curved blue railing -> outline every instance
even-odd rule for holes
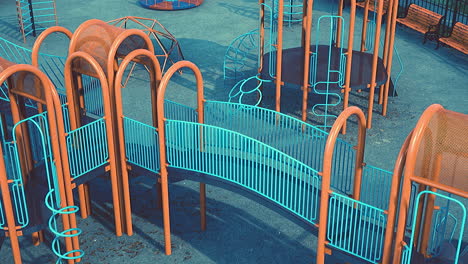
[[[248,105],[234,103],[214,101],[205,101],[205,124],[212,125],[238,132],[271,146],[304,163],[317,171],[322,171],[323,154],[328,133],[307,123],[290,116],[269,109]],[[343,193],[350,194],[352,190],[354,169],[355,152],[353,146],[344,141],[339,139],[336,145],[333,163],[332,178],[332,187]]]
[[[451,257],[453,262],[451,263],[459,263],[459,260],[463,253],[462,248],[462,241],[464,237],[465,228],[467,217],[467,210],[465,201],[461,201],[450,196],[445,193],[428,191],[429,190],[425,190],[418,193],[415,198],[415,205],[410,209],[415,210],[420,207],[420,203],[424,204],[427,196],[430,195],[442,200],[445,200],[450,203],[458,207],[458,214],[456,218],[458,220],[459,226],[455,228],[453,232],[450,233],[448,238],[450,243],[454,246],[454,253]],[[413,249],[412,245],[414,245],[416,237],[415,236],[416,225],[418,214],[413,212],[411,220],[409,221],[411,224],[411,229],[410,240],[404,248],[401,261],[400,263],[405,264],[411,264]],[[431,231],[434,235],[434,226]],[[439,243],[436,244],[440,245]]]
[[[309,84],[312,86],[314,93],[325,96],[324,102],[315,104],[312,108],[312,111],[315,116],[323,118],[323,123],[320,127],[327,129],[331,127],[337,117],[337,115],[330,112],[330,108],[339,105],[342,100],[340,94],[332,91],[344,85],[344,81],[346,60],[346,55],[343,48],[344,38],[341,38],[341,42],[338,49],[338,54],[334,54],[333,43],[338,24],[341,22],[341,31],[344,32],[345,20],[340,16],[326,15],[320,17],[317,22],[316,37],[315,51],[311,53],[310,65]],[[327,40],[326,45],[329,47],[325,50],[327,54],[320,56],[319,52],[324,52],[319,49],[319,36],[324,35],[322,28],[324,24],[329,24],[329,28],[326,31]],[[319,67],[326,67],[326,78],[319,80],[317,77]],[[334,65],[334,56],[339,56],[339,65]],[[319,63],[319,56],[327,59]],[[332,101],[334,97],[336,101]]]
[[[108,144],[106,130],[106,125],[103,117],[70,132],[66,136],[67,151],[69,160],[71,176],[75,179],[108,163],[109,154],[108,151]]]
[[[64,57],[43,53],[39,53],[39,69],[45,73],[53,83],[59,94],[60,99],[62,103],[66,103],[66,93],[64,85],[64,73],[63,73],[66,57]],[[102,99],[101,89],[97,79],[89,76],[83,76],[84,95],[86,112],[99,116],[103,116]],[[17,64],[31,64],[32,51],[31,50],[13,43],[0,37],[0,57],[1,57]],[[3,84],[0,88],[0,100],[9,101],[7,94],[7,86]],[[28,103],[28,106],[35,107],[34,103]]]
[[[253,64],[252,60],[255,61],[252,55],[256,55],[251,52],[257,50],[259,41],[258,37],[259,33],[257,28],[239,36],[232,41],[225,52],[223,64],[223,76],[226,81],[232,79],[237,80],[245,75],[245,71],[251,70],[255,70],[256,64],[250,66],[249,63]]]
[[[233,131],[213,126],[197,123],[173,120],[166,120],[167,157],[171,167],[195,171],[211,175],[240,185],[273,201],[302,218],[311,223],[316,223],[318,207],[320,179],[317,171],[274,148],[254,139]]]
[[[287,23],[289,27],[290,26],[295,23],[297,23],[302,22],[303,18],[303,1],[295,0],[284,0],[283,15],[283,21]],[[275,0],[274,2],[275,16],[277,16],[278,10],[278,0]]]

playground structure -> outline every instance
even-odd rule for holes
[[[393,181],[390,172],[374,167],[364,162],[366,122],[364,115],[357,107],[349,107],[340,115],[329,133],[304,122],[278,112],[256,106],[206,100],[204,96],[202,76],[198,68],[190,62],[182,61],[171,66],[163,77],[151,43],[144,32],[119,28],[97,20],[84,22],[74,33],[60,27],[51,28],[41,35],[34,46],[32,61],[35,66],[46,69],[42,64],[48,62],[39,51],[41,44],[52,33],[59,32],[71,37],[68,56],[63,71],[67,96],[62,97],[63,109],[47,107],[47,118],[54,111],[58,123],[63,123],[64,130],[56,135],[66,152],[59,157],[68,157],[70,165],[63,165],[63,181],[68,193],[77,187],[79,193],[81,214],[85,217],[92,212],[85,182],[95,175],[109,170],[112,179],[116,233],[132,235],[128,183],[128,170],[142,169],[160,178],[160,192],[162,204],[166,255],[171,253],[168,183],[171,177],[166,170],[170,167],[199,172],[219,180],[233,184],[257,194],[312,225],[318,234],[317,263],[325,263],[325,255],[333,251],[333,257],[343,255],[354,263],[387,263],[392,254],[391,247],[393,232],[390,219],[395,219],[398,190],[399,174],[394,173]],[[121,102],[122,79],[127,67],[134,62],[144,64],[148,69],[150,84],[152,123],[147,124],[124,117]],[[165,99],[165,92],[171,77],[183,68],[193,71],[196,79],[198,107],[194,109]],[[337,137],[347,119],[353,115],[358,117],[359,136],[356,147]],[[59,232],[61,238],[71,240],[71,249],[58,256],[72,264],[82,256],[73,242],[81,232]],[[450,223],[440,220],[430,234],[443,237],[451,234]],[[206,228],[205,184],[200,182],[201,228]],[[10,219],[16,215],[4,205],[5,210],[0,219],[5,215]],[[75,213],[74,201],[64,197],[65,202],[74,209],[66,219]],[[40,110],[34,103],[25,102],[23,108]],[[9,89],[16,89],[10,83],[2,88],[11,100]],[[0,75],[0,85],[4,77],[12,66],[8,66]],[[37,82],[28,82],[26,90],[33,90]],[[75,168],[78,173],[67,176],[67,168]],[[444,240],[434,239],[433,248],[439,247]],[[463,181],[464,174],[453,173],[455,179]],[[42,142],[53,142],[50,137],[43,137]],[[55,95],[55,105],[59,105],[59,95]],[[413,215],[422,217],[424,209]],[[49,71],[48,76],[54,76],[58,72]],[[61,111],[65,113],[62,120],[59,119]],[[29,208],[23,203],[19,208]],[[419,207],[406,206],[413,210]],[[460,121],[451,125],[457,127]],[[399,229],[404,221],[399,221]]]
[[[318,117],[323,118],[322,128],[330,128],[335,115],[329,109],[342,103],[344,110],[348,105],[350,90],[368,91],[367,127],[371,127],[372,114],[376,89],[379,89],[378,103],[382,105],[382,114],[386,116],[389,92],[392,84],[390,79],[394,50],[394,39],[398,1],[365,1],[363,21],[359,50],[354,50],[356,10],[356,1],[350,1],[350,12],[348,20],[343,15],[343,0],[338,1],[336,14],[321,16],[315,26],[315,34],[312,34],[312,24],[313,0],[304,0],[301,38],[299,47],[284,47],[284,0],[272,1],[259,0],[260,18],[259,28],[236,38],[231,44],[226,52],[224,66],[224,78],[239,80],[231,90],[231,100],[246,101],[249,95],[257,98],[253,104],[260,104],[262,97],[262,89],[265,84],[271,84],[275,91],[275,111],[281,111],[281,93],[286,86],[296,85],[302,88],[302,120],[307,121],[307,112],[311,112]],[[241,76],[242,72],[247,66],[248,57],[252,51],[257,51],[257,69],[254,76]],[[310,91],[315,96],[324,96],[324,101],[313,106],[311,111],[307,108]],[[382,17],[386,14],[386,31],[381,30],[383,22]],[[389,5],[384,13],[384,2]],[[372,3],[372,8],[376,12],[370,12]]]
[[[173,10],[177,10],[188,9],[193,8],[199,6],[203,3],[204,0],[139,0],[139,4],[146,8],[160,10],[164,10],[168,11]]]
[[[411,134],[401,149],[395,168],[395,178],[403,178],[401,194],[400,208],[409,208],[412,201],[415,212],[411,218],[405,210],[400,211],[395,241],[394,258],[393,263],[402,263],[407,264],[422,261],[436,255],[434,263],[466,263],[468,259],[468,245],[462,240],[466,238],[466,231],[467,213],[466,206],[468,198],[468,143],[467,139],[468,115],[447,110],[439,105],[432,105],[425,110]],[[438,228],[449,229],[447,235],[435,235],[431,231]],[[405,222],[411,224],[409,240],[405,240]],[[417,195],[411,195],[412,183],[417,185]]]
[[[55,0],[16,0],[18,22],[23,39],[24,42],[26,42],[26,37],[30,35],[35,36],[50,26],[57,25],[57,20]]]
[[[140,17],[127,16],[109,21],[108,23],[112,25],[124,28],[132,28],[141,30],[147,34],[153,42],[153,45],[155,49],[154,53],[160,62],[162,72],[165,72],[166,68],[180,60],[184,60],[184,57],[181,48],[177,39],[160,22],[155,19],[152,19]],[[133,70],[136,64],[132,64],[132,70]],[[127,79],[124,85],[128,82],[128,77]]]

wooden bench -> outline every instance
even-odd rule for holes
[[[445,44],[462,52],[466,54],[468,54],[468,25],[466,25],[460,22],[456,22],[454,26],[451,33],[448,37],[441,37],[438,39],[438,43],[437,47],[438,49],[441,43]]]
[[[398,18],[397,21],[402,24],[412,29],[424,34],[424,44],[427,39],[431,39],[436,40],[438,35],[441,20],[443,16],[439,14],[419,6],[414,4],[411,4],[408,9],[407,14],[404,18]]]
[[[369,11],[376,12],[376,11],[378,7],[378,1],[376,4],[376,0],[369,0]],[[387,12],[389,4],[389,0],[383,0],[384,2],[383,11],[382,15],[385,15]],[[365,8],[366,0],[360,2],[356,2],[356,6],[358,7]]]

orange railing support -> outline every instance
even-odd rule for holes
[[[411,139],[412,133],[410,133],[404,142],[401,148],[395,163],[391,185],[391,189],[390,193],[388,211],[388,216],[383,248],[382,264],[386,264],[390,263],[393,238],[395,234],[394,230],[395,228],[395,221],[397,214],[397,208],[399,197],[399,191],[401,187],[403,175],[404,166],[406,158],[407,152],[407,148]]]
[[[32,50],[32,60],[31,64],[36,67],[39,67],[39,63],[38,60],[40,48],[42,44],[48,36],[54,33],[61,33],[65,35],[70,39],[72,38],[73,33],[69,30],[63,27],[59,26],[55,26],[48,28],[45,30],[39,35],[34,43]]]
[[[468,153],[462,153],[446,145],[449,141],[444,134],[454,128],[448,126],[445,121],[461,115],[450,113],[440,105],[435,104],[428,107],[421,116],[410,137],[409,143],[405,143],[402,150],[406,148],[407,154],[404,163],[405,167],[400,202],[400,209],[396,234],[394,239],[395,243],[392,263],[396,264],[400,262],[405,245],[404,240],[407,217],[407,212],[410,204],[411,188],[412,182],[419,183],[422,191],[428,188],[432,191],[441,190],[464,198],[468,198],[468,193],[465,186],[457,186],[453,181],[452,183],[440,182],[439,176],[443,165],[442,155],[448,151],[457,155],[468,156]],[[426,201],[426,209],[424,215],[422,206],[415,208],[416,220],[416,230],[414,230],[415,245],[406,245],[410,247],[416,246],[423,255],[426,255],[426,250],[428,243],[430,231],[430,221],[434,207],[434,196],[429,194]],[[458,143],[465,144],[466,142],[458,132],[451,131],[452,135],[461,136],[454,139]],[[467,117],[462,117],[464,118],[451,120],[452,126],[461,125],[456,123],[468,119]],[[435,147],[434,151],[429,151],[431,147]],[[445,162],[445,166],[453,166]],[[461,149],[464,145],[456,146]],[[429,149],[425,152],[421,150]],[[461,173],[466,172],[462,169]]]
[[[312,16],[313,0],[306,2],[307,7],[303,7],[306,12],[303,17],[303,26],[302,41],[304,48],[304,65],[302,85],[303,92],[302,107],[302,121],[306,122],[307,118],[307,111],[309,88],[310,86],[309,83],[310,60],[311,52],[310,50],[311,42]]]
[[[73,81],[76,81],[75,74],[75,69],[71,68],[75,59],[85,60],[89,65],[99,79],[102,91],[102,96],[106,127],[106,132],[108,140],[109,162],[111,182],[112,184],[112,193],[114,208],[114,212],[116,233],[118,236],[122,235],[123,226],[121,212],[120,193],[117,176],[116,147],[113,143],[115,139],[113,128],[113,118],[111,106],[110,93],[107,80],[104,72],[98,62],[90,55],[84,52],[78,51],[69,55],[65,64],[65,68],[64,72],[65,76],[65,84],[67,93],[70,121],[70,126],[72,130],[76,129],[81,126],[79,109],[81,108],[76,100],[79,96],[79,89]],[[73,198],[71,192],[71,178],[68,164],[68,160],[65,167],[67,182],[70,186],[70,198],[69,202],[73,204]]]
[[[149,67],[150,79],[150,85],[151,97],[153,108],[152,107],[153,126],[157,127],[157,110],[155,106],[157,101],[157,92],[162,76],[160,65],[154,53],[144,49],[139,49],[133,51],[126,56],[121,63],[116,73],[114,84],[114,98],[110,98],[115,102],[116,117],[115,121],[117,124],[117,138],[119,149],[119,154],[122,176],[125,218],[127,231],[128,236],[133,234],[131,215],[130,195],[128,181],[127,162],[123,121],[124,117],[121,90],[123,87],[121,82],[126,69],[127,69],[128,65],[138,57],[140,59],[144,57],[150,60],[151,65],[145,65]]]
[[[167,86],[172,76],[178,71],[183,68],[188,68],[193,71],[196,79],[197,91],[197,101],[198,123],[204,123],[204,91],[202,74],[196,65],[188,61],[179,61],[170,67],[162,78],[161,83],[159,87],[157,99],[158,128],[160,155],[161,177],[162,201],[165,244],[165,251],[167,255],[171,254],[170,222],[169,211],[168,183],[168,179],[165,136],[165,128],[164,99]],[[203,231],[206,226],[206,204],[205,184],[200,182],[200,191],[201,227]]]
[[[326,231],[328,216],[329,197],[332,192],[330,188],[333,155],[336,141],[340,132],[348,119],[352,115],[356,115],[358,119],[358,138],[355,165],[355,177],[353,195],[353,199],[358,200],[360,199],[360,193],[362,172],[364,164],[363,162],[366,132],[366,119],[364,113],[358,107],[352,106],[344,110],[338,117],[330,131],[328,136],[325,148],[323,162],[323,170],[321,173],[322,179],[320,203],[320,209],[318,227],[319,231],[317,245],[317,255],[316,264],[325,264],[325,262]]]
[[[345,81],[343,89],[344,96],[343,97],[343,108],[344,110],[348,108],[349,98],[349,93],[351,89],[350,85],[351,81],[352,61],[354,37],[355,20],[356,12],[356,0],[351,0],[350,11],[349,33],[347,50],[346,55],[347,56],[346,60],[345,77]],[[342,133],[345,134],[346,132],[346,121],[342,128]]]
[[[57,182],[58,180],[60,199],[60,205],[62,208],[68,206],[67,199],[67,186],[64,181],[63,168],[62,160],[67,159],[66,152],[65,131],[61,106],[58,94],[50,80],[36,67],[30,65],[16,64],[3,70],[0,74],[0,84],[5,82],[17,72],[21,72],[33,74],[45,90],[38,94],[46,98],[40,98],[35,95],[28,94],[27,92],[18,90],[13,86],[9,86],[9,94],[12,95],[14,94],[28,98],[39,103],[47,106],[50,135],[52,151],[56,168]],[[63,227],[66,231],[72,228],[76,228],[76,220],[74,212],[69,214],[62,214]],[[78,236],[69,237],[65,236],[65,244],[67,252],[76,252],[79,248]],[[21,115],[21,109],[15,96],[10,96],[10,103],[13,117],[16,121]],[[67,262],[71,264],[75,263],[75,260],[71,259]],[[20,79],[18,83],[25,81]]]

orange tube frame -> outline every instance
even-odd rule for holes
[[[168,184],[168,179],[165,136],[165,130],[164,99],[167,86],[172,76],[179,70],[183,68],[188,68],[193,71],[196,79],[197,91],[197,102],[198,122],[202,124],[204,123],[204,91],[202,74],[196,65],[188,61],[180,61],[177,62],[169,68],[163,77],[160,84],[157,97],[158,128],[160,154],[161,174],[162,196],[163,216],[165,247],[165,251],[167,255],[171,254],[170,222],[169,209]],[[200,193],[201,227],[203,231],[206,227],[206,191],[204,183],[200,183]]]
[[[363,162],[366,132],[366,121],[364,113],[358,107],[352,106],[344,110],[339,116],[331,129],[326,142],[323,161],[322,181],[320,203],[320,209],[318,227],[319,230],[317,242],[317,255],[316,264],[325,264],[326,238],[326,230],[328,214],[328,205],[330,195],[334,192],[330,189],[331,179],[332,162],[335,144],[339,134],[347,120],[352,115],[356,115],[358,119],[358,138],[355,165],[355,175],[353,195],[353,199],[358,200],[360,199],[360,193],[362,173],[364,164]]]
[[[0,73],[0,83],[4,83],[9,77],[18,72],[28,72],[35,75],[39,80],[45,90],[43,94],[47,100],[44,100],[20,91],[15,91],[15,89],[10,87],[9,91],[10,95],[15,94],[26,97],[32,100],[47,106],[52,151],[55,163],[60,196],[60,205],[62,208],[68,206],[67,201],[67,197],[66,186],[64,182],[62,162],[64,158],[63,154],[66,153],[65,131],[61,106],[57,91],[54,89],[52,84],[45,74],[35,67],[30,65],[18,64],[6,68],[3,72]],[[64,229],[76,228],[76,219],[74,213],[62,214],[63,225]],[[79,247],[78,237],[72,237],[74,238],[65,237],[65,243],[67,251],[77,250]],[[20,116],[19,110],[15,98],[11,96],[12,115],[18,117]],[[70,259],[67,263],[71,264],[75,263],[75,260]]]
[[[410,202],[411,188],[411,183],[414,182],[430,187],[432,189],[437,189],[457,195],[464,198],[468,198],[468,193],[464,191],[451,186],[448,186],[438,182],[437,179],[429,179],[414,175],[419,147],[423,138],[423,133],[433,116],[439,111],[443,109],[442,105],[435,104],[428,107],[421,116],[417,124],[412,133],[410,142],[406,147],[407,154],[405,162],[405,171],[404,169],[405,176],[403,179],[400,204],[400,210],[397,229],[395,237],[395,244],[393,258],[393,263],[396,264],[400,262],[401,256],[405,245],[404,238],[407,214]],[[425,244],[424,237],[420,243]],[[399,159],[401,159],[401,153],[400,151]],[[433,177],[432,173],[430,176]]]
[[[157,110],[155,106],[157,101],[157,90],[162,77],[160,65],[155,55],[150,51],[143,49],[139,49],[133,51],[126,56],[121,63],[116,73],[114,88],[114,96],[115,104],[117,129],[118,133],[117,135],[119,144],[119,154],[123,183],[124,207],[127,226],[126,225],[127,230],[126,231],[129,236],[133,234],[131,215],[130,195],[128,181],[128,167],[126,155],[124,130],[123,123],[123,117],[124,117],[122,100],[121,89],[123,88],[121,82],[124,74],[129,64],[139,56],[143,56],[147,58],[151,61],[151,65],[145,65],[150,67],[150,88],[153,108],[152,111],[153,123],[154,127],[157,127]]]
[[[77,104],[76,99],[79,95],[78,87],[73,82],[75,73],[72,67],[73,61],[76,59],[81,59],[86,61],[92,68],[98,77],[101,85],[104,113],[105,114],[104,118],[106,125],[106,132],[108,141],[109,161],[110,175],[112,186],[112,193],[114,209],[115,225],[117,236],[121,236],[123,227],[119,194],[120,194],[119,186],[117,182],[117,177],[116,146],[111,143],[115,142],[115,138],[113,128],[113,118],[108,83],[105,74],[97,61],[90,55],[84,52],[79,51],[69,55],[65,64],[65,68],[64,72],[65,76],[65,84],[67,93],[70,121],[70,126],[72,130],[79,128],[81,126],[79,118],[80,114],[79,112],[80,106]],[[70,194],[68,202],[73,205],[73,198],[71,193],[72,185],[72,179],[70,173],[68,159],[64,165],[65,167],[66,184],[70,187]]]

